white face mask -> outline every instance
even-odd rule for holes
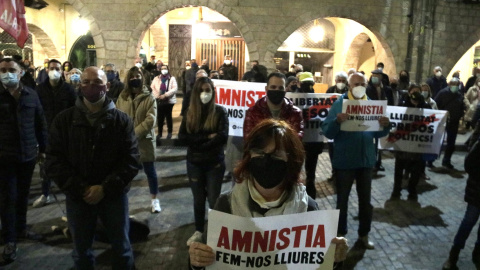
[[[422,91],[421,93],[424,98],[427,99],[429,95],[430,94],[426,91]]]
[[[201,92],[200,97],[201,101],[203,104],[207,104],[212,98],[212,92]]]
[[[167,75],[168,74],[168,70],[161,70],[161,72],[163,75]]]
[[[357,86],[352,89],[352,95],[356,98],[358,99],[363,98],[366,92],[366,88],[363,86]]]
[[[345,88],[346,84],[344,83],[337,83],[336,86],[337,88],[343,90]]]
[[[224,62],[226,65],[230,65],[231,64],[231,60],[224,60]]]
[[[191,67],[192,66],[186,66],[186,70],[189,70]]]
[[[141,63],[137,63],[134,65],[140,69],[142,66],[142,64]]]
[[[50,70],[48,74],[50,80],[54,81],[58,81],[60,79],[61,75],[62,74],[58,71],[54,70]]]
[[[434,74],[438,77],[441,77],[442,76],[442,72],[440,71],[438,71]]]
[[[377,67],[378,70],[382,71],[383,69],[383,67]]]

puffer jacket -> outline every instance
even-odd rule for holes
[[[267,97],[265,96],[258,100],[257,101],[254,106],[253,106],[247,110],[244,122],[243,129],[243,133],[245,139],[251,131],[257,124],[266,119],[273,118],[267,103]],[[284,97],[284,102],[282,106],[280,111],[279,120],[283,120],[290,124],[292,128],[296,131],[300,139],[304,138],[303,137],[304,122],[303,121],[302,111],[298,107],[294,106],[292,101]]]
[[[204,130],[194,133],[190,133],[187,131],[186,120],[187,117],[183,117],[179,131],[179,140],[188,145],[187,154],[187,161],[196,164],[216,164],[224,160],[225,157],[223,148],[227,141],[229,128],[229,124],[227,114],[225,108],[222,106],[217,104],[215,107],[215,112],[218,116],[217,124],[215,130]],[[207,136],[213,133],[218,134],[210,140]]]
[[[326,137],[330,139],[334,139],[334,147],[335,149],[332,162],[333,168],[345,170],[350,169],[371,168],[375,165],[376,159],[374,139],[386,136],[389,132],[390,126],[386,127],[381,131],[369,131],[349,132],[340,130],[341,125],[337,121],[337,114],[342,112],[343,99],[348,99],[348,92],[337,99],[332,106],[326,119],[322,124],[323,131]]]
[[[52,179],[63,192],[73,200],[81,201],[86,187],[93,185],[102,185],[105,193],[105,198],[113,198],[128,192],[130,183],[139,171],[139,156],[137,139],[134,133],[133,123],[128,115],[118,110],[110,99],[106,98],[103,109],[97,114],[98,118],[92,126],[87,118],[87,110],[83,102],[83,98],[79,97],[75,106],[60,113],[54,120],[50,129],[49,144],[47,148],[47,157],[45,163],[45,170],[48,177]]]
[[[151,162],[155,161],[155,133],[154,129],[156,125],[157,111],[157,105],[152,95],[144,85],[143,92],[134,97],[133,99],[131,94],[125,90],[123,90],[116,102],[116,107],[127,114],[133,121],[135,134],[137,136],[141,162]]]
[[[477,140],[470,152],[466,156],[464,165],[465,169],[468,174],[467,185],[466,184],[465,194],[464,198],[466,202],[480,208],[480,168],[478,165],[478,161],[480,158],[480,144]]]
[[[479,102],[479,90],[477,86],[474,86],[469,89],[465,95],[464,100],[465,105],[467,110],[464,117],[465,121],[472,121],[475,112],[477,108],[477,106]]]
[[[55,116],[62,111],[75,105],[76,95],[74,88],[69,84],[63,81],[63,80],[59,82],[58,89],[54,91],[48,80],[36,86],[36,91],[39,97],[43,107],[48,127],[51,125]]]
[[[20,97],[18,103],[5,87],[0,82],[0,161],[8,161],[27,162],[37,157],[37,151],[44,154],[47,141],[47,126],[44,115],[44,112],[37,94],[33,89],[20,85]]]

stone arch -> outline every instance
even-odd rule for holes
[[[360,57],[361,50],[364,45],[370,38],[366,33],[359,33],[353,40],[348,49],[345,62],[343,66],[343,70],[346,71],[351,68],[355,68],[357,71],[358,67],[358,64]]]
[[[480,30],[476,30],[476,33],[470,35],[466,38],[457,46],[455,50],[451,50],[449,54],[446,55],[446,58],[444,64],[442,64],[442,68],[445,72],[444,71],[445,74],[452,73],[452,69],[454,68],[456,64],[462,57],[465,53],[466,52],[480,40]],[[430,71],[436,64],[432,65],[428,70]],[[468,75],[472,75],[469,72]]]
[[[35,37],[42,47],[49,58],[60,58],[60,55],[55,45],[52,40],[44,30],[34,24],[28,24],[28,29]]]
[[[249,27],[240,14],[231,8],[232,7],[225,6],[222,0],[212,0],[208,1],[194,0],[180,0],[178,1],[163,1],[147,11],[146,13],[141,16],[142,20],[135,27],[128,42],[127,57],[125,66],[131,65],[139,51],[143,37],[146,31],[155,21],[168,12],[177,8],[181,8],[187,6],[202,6],[207,7],[221,14],[230,20],[238,29],[242,35],[249,52],[250,59],[258,59],[259,57],[257,42],[254,40],[253,35]]]
[[[383,57],[377,58],[377,62],[384,62],[386,66],[391,66],[393,71],[392,73],[396,73],[397,68],[396,63],[401,63],[400,56],[400,50],[395,38],[386,30],[388,26],[381,22],[380,18],[373,16],[366,12],[362,12],[360,9],[339,4],[333,4],[331,6],[313,11],[308,11],[297,16],[295,20],[292,21],[280,31],[275,40],[272,40],[271,44],[268,46],[264,56],[264,61],[273,65],[273,56],[281,44],[297,29],[303,25],[315,19],[322,18],[336,17],[353,20],[364,26],[372,32],[385,50],[387,56]],[[398,54],[393,54],[392,52],[396,52]]]

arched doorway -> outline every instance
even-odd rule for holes
[[[96,66],[97,64],[96,49],[94,41],[92,36],[89,31],[87,34],[80,37],[76,40],[70,52],[68,59],[72,63],[74,67],[82,70],[87,67],[92,66]]]

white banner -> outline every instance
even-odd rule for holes
[[[386,115],[387,101],[385,100],[380,101],[376,100],[353,100],[343,99],[342,112],[349,114],[349,119],[341,124],[341,131],[378,131],[383,129],[379,124],[378,120],[382,117]]]
[[[333,210],[313,211],[299,214],[257,218],[244,218],[212,210],[209,215],[207,244],[215,251],[215,262],[206,269],[211,270],[221,270],[258,269],[297,269],[301,270],[318,269],[333,269],[335,246],[329,242],[336,236],[339,211]]]
[[[439,110],[423,109],[402,107],[392,106],[388,106],[387,113],[392,126],[390,134],[380,140],[379,149],[396,150],[414,153],[418,153],[439,154],[443,140],[444,131],[445,131],[447,111]]]
[[[300,108],[302,111],[304,123],[304,131],[303,142],[323,142],[323,132],[321,128],[321,122],[324,121],[327,116],[331,106],[338,98],[339,94],[328,94],[306,93],[287,93],[286,97],[290,99],[296,107]]]
[[[213,80],[216,91],[216,103],[225,107],[227,111],[229,122],[229,136],[236,136],[243,137],[243,124],[245,116],[247,110],[254,105],[256,101],[266,95],[265,89],[266,83],[261,83],[243,82],[223,80]]]

